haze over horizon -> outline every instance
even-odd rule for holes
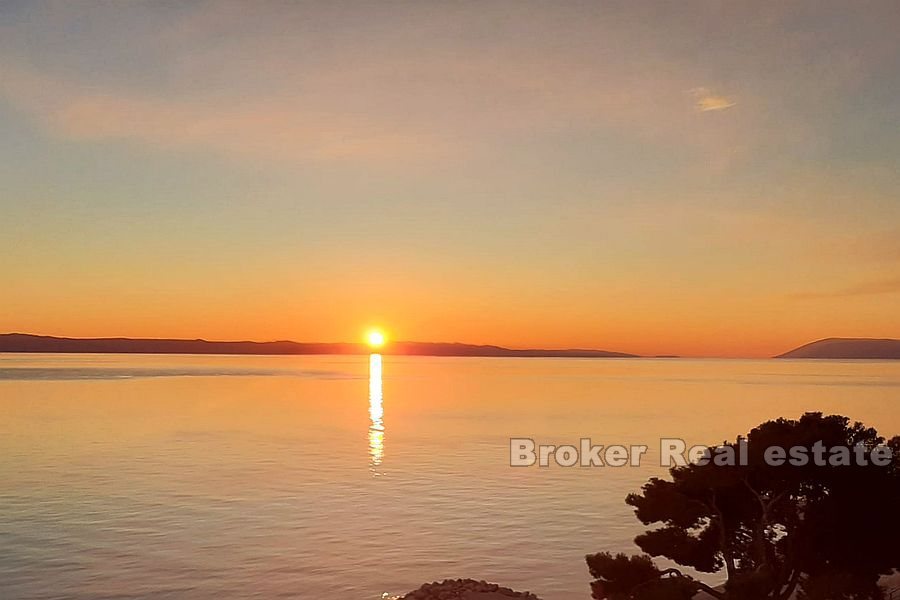
[[[900,139],[899,4],[892,2],[707,3],[361,3],[285,5],[274,3],[79,3],[7,2],[0,5],[0,248],[3,252],[0,330],[75,337],[358,340],[364,328],[379,324],[395,339],[454,341],[519,348],[592,348],[646,355],[769,356],[826,337],[900,338]]]
[[[612,348],[586,347],[579,348],[521,347],[506,347],[496,344],[471,344],[459,341],[387,340],[381,330],[373,329],[366,332],[365,341],[324,341],[276,339],[272,340],[240,340],[192,338],[138,338],[123,336],[65,337],[12,332],[0,332],[0,353],[89,353],[112,354],[231,354],[266,355],[377,354],[423,356],[482,357],[621,358],[691,358],[671,354],[659,353],[640,355],[618,351]],[[803,344],[767,358],[868,359],[900,359],[900,340],[887,338],[824,338]],[[735,356],[731,357],[708,356],[699,358],[760,358]]]

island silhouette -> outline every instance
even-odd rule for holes
[[[826,338],[804,345],[785,353],[776,356],[776,358],[806,358],[829,359],[900,359],[900,340],[895,339],[851,338]]]
[[[211,341],[200,339],[82,338],[70,338],[16,333],[0,334],[0,352],[39,353],[109,353],[164,354],[281,355],[367,354],[374,352],[370,346],[360,343],[307,343],[291,341]],[[638,355],[603,350],[583,349],[513,349],[492,345],[474,345],[470,344],[397,341],[378,349],[378,353],[394,355],[499,357],[634,358]]]
[[[17,333],[0,334],[0,352],[19,353],[77,353],[253,355],[353,355],[372,354],[373,348],[366,344],[339,342],[334,343],[282,341],[212,341],[201,339],[133,338],[118,337],[100,338],[73,338]],[[481,345],[458,343],[396,341],[378,349],[378,353],[390,355],[466,357],[629,358],[680,358],[673,355],[657,355],[643,356],[629,353],[597,349],[516,349],[493,345]],[[900,359],[900,339],[843,338],[827,338],[809,343],[774,357],[779,358],[833,359]]]

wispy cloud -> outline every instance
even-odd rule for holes
[[[553,33],[538,27],[532,10],[503,12],[502,30],[489,40],[460,38],[453,33],[485,18],[474,13],[433,7],[414,11],[400,10],[405,27],[378,26],[358,28],[365,12],[302,7],[262,10],[248,16],[240,3],[224,2],[200,10],[135,12],[123,9],[126,30],[104,10],[91,19],[116,32],[114,49],[96,42],[74,25],[78,47],[73,61],[35,60],[26,53],[0,51],[0,97],[39,126],[46,135],[82,142],[125,142],[168,151],[190,151],[230,158],[292,163],[316,161],[445,165],[456,160],[467,162],[519,150],[525,133],[537,152],[550,152],[562,137],[576,131],[580,145],[585,131],[598,146],[634,139],[643,146],[660,145],[707,158],[733,155],[736,139],[749,146],[763,128],[750,126],[753,115],[709,121],[701,132],[679,93],[695,85],[695,70],[660,57],[655,36],[641,35],[643,24],[605,31],[604,22],[576,19]],[[42,17],[58,24],[80,23],[86,19],[67,5],[55,5]],[[13,24],[0,23],[0,39],[26,36]],[[555,43],[558,35],[575,36],[584,46]],[[631,59],[615,60],[616,52],[628,46]],[[373,12],[372,21],[391,18],[380,10]],[[458,20],[460,25],[448,28],[440,17]],[[142,66],[141,77],[133,77],[135,60]],[[537,33],[524,45],[523,30]],[[641,69],[632,68],[639,56]]]
[[[703,87],[691,89],[690,93],[694,97],[696,110],[700,112],[721,111],[734,107],[737,103],[734,99],[713,92],[707,88]]]
[[[236,84],[232,95],[217,95],[214,86],[187,86],[168,95],[107,84],[90,84],[8,62],[0,62],[0,96],[36,121],[51,135],[78,141],[130,141],[157,148],[198,150],[231,157],[293,162],[316,161],[364,161],[368,163],[421,163],[471,154],[475,145],[503,144],[506,137],[520,132],[555,132],[564,121],[581,122],[587,127],[605,126],[626,130],[635,137],[683,143],[684,133],[691,125],[677,102],[661,106],[653,98],[668,97],[684,80],[674,75],[638,79],[627,73],[608,73],[606,78],[594,76],[587,66],[560,68],[557,62],[543,58],[515,66],[493,58],[457,60],[444,57],[425,57],[401,65],[377,60],[333,68],[310,68],[300,82],[265,81],[269,88],[247,90]],[[713,130],[691,139],[696,149],[719,157],[734,136]],[[713,107],[718,97],[709,97],[710,111],[728,107]],[[539,86],[534,81],[534,71],[544,74]],[[199,65],[200,73],[214,70],[208,65]]]
[[[86,141],[131,140],[157,147],[210,149],[223,154],[287,161],[360,159],[369,160],[417,160],[441,152],[441,142],[420,132],[372,118],[299,106],[293,102],[253,99],[240,102],[217,102],[196,98],[165,98],[131,94],[116,90],[100,90],[49,77],[33,71],[0,65],[0,94],[19,109],[29,113],[51,133],[65,138]]]
[[[796,299],[812,299],[841,298],[859,296],[865,296],[900,293],[900,277],[882,280],[872,281],[849,286],[835,290],[819,292],[808,292],[793,294],[792,297]]]

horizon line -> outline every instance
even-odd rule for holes
[[[838,343],[900,343],[894,338],[862,338],[826,337],[802,344],[782,353],[764,357],[707,355],[703,356],[686,356],[664,353],[638,354],[613,350],[592,348],[520,348],[491,344],[476,344],[458,341],[446,342],[403,340],[390,341],[380,348],[374,348],[364,342],[303,342],[287,339],[257,340],[214,340],[199,338],[104,336],[98,337],[75,337],[17,332],[0,333],[0,342],[16,338],[19,344],[0,343],[1,352],[18,353],[173,354],[224,355],[347,355],[380,354],[410,356],[545,358],[645,358],[668,359],[682,358],[717,359],[752,359],[805,358],[793,354],[814,346]],[[886,358],[881,356],[862,355],[818,356],[818,358]],[[277,348],[288,344],[290,348]]]

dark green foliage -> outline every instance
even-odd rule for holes
[[[596,599],[626,600],[631,592],[638,590],[643,600],[690,600],[699,588],[692,582],[682,577],[665,577],[648,556],[628,556],[624,554],[612,555],[608,553],[599,553],[585,557],[591,574],[596,579],[592,584],[592,597]]]
[[[858,443],[871,464],[871,449],[886,442],[873,430],[843,417],[809,413],[797,420],[780,419],[759,425],[747,435],[747,466],[692,465],[671,469],[672,480],[651,479],[638,494],[632,494],[626,500],[643,524],[657,526],[634,540],[647,555],[636,557],[598,555],[587,556],[595,598],[649,600],[659,598],[688,598],[698,587],[719,598],[730,600],[786,600],[793,593],[806,600],[857,600],[881,598],[877,580],[900,565],[900,437],[887,443],[895,451],[890,467],[872,465],[820,466],[810,457],[809,463],[772,466],[764,460],[767,447],[813,447],[819,441],[825,448],[844,447],[851,452]],[[661,556],[704,573],[726,572],[727,582],[723,589],[714,590],[673,569],[659,571],[647,556]],[[737,452],[740,439],[730,446]]]

